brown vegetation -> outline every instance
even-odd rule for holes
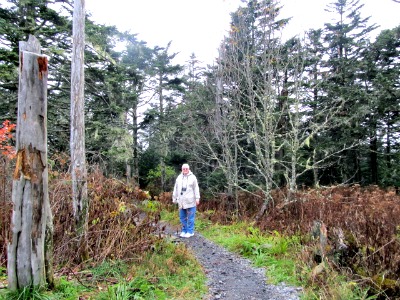
[[[100,172],[90,173],[88,180],[88,190],[90,202],[88,239],[91,260],[98,262],[108,258],[121,259],[133,256],[137,253],[141,253],[152,245],[154,241],[149,240],[156,228],[154,224],[158,222],[158,215],[144,214],[137,206],[138,202],[147,198],[147,194],[137,188],[133,188],[121,181],[104,177]],[[53,179],[50,198],[54,217],[54,241],[55,247],[54,251],[55,263],[59,265],[74,261],[76,253],[72,253],[71,240],[74,236],[74,223],[70,187],[70,175],[62,175],[57,180]]]
[[[334,268],[370,285],[378,291],[385,291],[385,297],[398,297],[400,293],[400,282],[398,278],[400,270],[400,196],[392,189],[382,189],[376,186],[362,187],[356,186],[338,186],[298,191],[289,203],[285,190],[273,191],[273,201],[269,203],[267,211],[254,225],[267,232],[274,231],[289,235],[297,234],[302,237],[304,249],[299,255],[311,268],[315,268],[323,260]],[[104,177],[100,172],[95,170],[89,174],[88,182],[90,205],[89,230],[88,238],[91,259],[93,263],[100,262],[106,259],[121,259],[132,257],[151,247],[157,238],[158,213],[145,215],[135,204],[148,198],[148,194],[137,188],[133,188],[121,181]],[[71,196],[70,176],[64,173],[50,172],[50,197],[54,219],[54,261],[60,272],[68,272],[74,265],[76,255],[70,246],[72,242],[74,226]],[[212,222],[229,223],[239,219],[254,221],[263,203],[261,195],[241,193],[239,197],[239,217],[235,212],[234,202],[229,196],[222,194],[216,198],[203,200],[198,209],[206,213]],[[0,265],[5,267],[7,259],[7,245],[10,237],[11,203],[11,183],[3,165],[0,172],[1,200],[4,204],[0,206],[1,223],[0,240]],[[155,199],[167,206],[172,206],[170,193],[164,193]]]
[[[159,214],[144,213],[136,206],[140,201],[148,198],[148,194],[137,188],[133,188],[121,181],[104,177],[98,170],[88,175],[88,188],[90,201],[89,224],[88,241],[92,263],[102,262],[106,259],[118,259],[131,258],[136,256],[152,246],[158,237],[156,233]],[[55,172],[51,172],[49,194],[54,220],[54,264],[59,267],[63,266],[64,270],[70,270],[78,260],[72,246],[74,235],[74,222],[71,195],[71,179],[69,174]],[[1,251],[1,266],[7,266],[7,246],[10,235],[10,225],[12,205],[11,200],[11,187],[9,181],[4,192],[8,194],[4,198],[5,205],[0,205],[0,213],[2,217],[0,237]]]
[[[10,231],[11,212],[12,208],[11,195],[11,186],[12,174],[8,171],[11,170],[10,161],[4,157],[0,157],[0,221],[0,266],[6,266],[7,248],[8,242],[11,238]]]
[[[303,239],[304,253],[299,254],[311,268],[315,267],[323,260],[334,268],[368,284],[377,292],[384,292],[385,297],[391,298],[400,296],[400,242],[400,197],[394,189],[382,189],[376,186],[363,187],[356,185],[352,186],[336,186],[317,189],[307,189],[297,192],[292,201],[287,202],[287,194],[284,190],[274,191],[273,196],[274,201],[269,203],[267,213],[254,224],[264,231],[276,231],[288,235],[299,234]],[[203,203],[201,209],[213,211],[209,218],[215,222],[226,223],[236,219],[232,203],[225,194],[219,198]],[[259,210],[263,203],[262,198],[256,195],[241,194],[239,198],[239,208],[240,219],[255,220]]]

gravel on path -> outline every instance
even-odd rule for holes
[[[219,299],[234,300],[270,300],[274,299],[279,300],[296,300],[300,299],[301,288],[289,286],[285,284],[273,285],[267,283],[267,279],[264,268],[255,268],[248,259],[243,258],[236,254],[228,251],[222,247],[206,239],[200,234],[196,232],[194,236],[189,238],[180,238],[177,232],[174,232],[170,229],[168,233],[174,240],[185,243],[193,252],[197,259],[203,267],[207,278],[207,284],[209,288],[209,294],[202,300],[215,300]]]

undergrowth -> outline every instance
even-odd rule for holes
[[[0,291],[0,300],[26,300],[30,299],[43,300],[73,300],[80,299],[103,300],[127,300],[131,299],[140,300],[164,299],[189,300],[201,299],[207,291],[205,282],[206,278],[200,266],[190,251],[182,244],[175,244],[168,240],[161,240],[149,251],[133,260],[108,260],[96,265],[81,270],[73,276],[61,277],[56,280],[56,285],[54,291],[46,291],[41,289],[29,288],[12,292],[6,290]]]
[[[119,275],[120,277],[115,285],[110,286],[98,294],[95,299],[100,300],[121,299],[200,299],[206,291],[205,284],[205,277],[199,265],[192,255],[185,246],[180,244],[176,245],[168,241],[163,241],[156,244],[152,251],[145,254],[141,260],[133,264]]]
[[[305,290],[305,299],[376,299],[380,300],[400,299],[400,229],[400,197],[394,188],[385,189],[375,186],[362,187],[358,185],[349,186],[342,185],[315,189],[298,190],[295,194],[291,194],[291,201],[288,201],[288,193],[284,188],[271,191],[271,200],[264,211],[259,211],[263,204],[263,194],[239,192],[236,204],[224,193],[201,202],[199,209],[200,214],[196,226],[197,230],[204,231],[209,238],[242,255],[250,255],[256,265],[266,265],[269,273],[275,273],[272,280],[299,283]],[[267,236],[275,236],[273,243],[281,240],[278,236],[290,237],[288,241],[278,242],[282,248],[289,246],[287,255],[270,255],[270,243],[254,239],[255,228]],[[170,195],[159,198],[170,202]],[[165,202],[165,207],[171,210],[171,204]],[[240,233],[237,238],[237,229]]]
[[[377,187],[339,187],[300,191],[295,195],[296,201],[287,202],[282,190],[272,192],[273,202],[265,214],[255,221],[263,197],[245,194],[240,194],[237,208],[224,196],[204,201],[200,204],[196,227],[204,236],[239,254],[252,260],[255,266],[265,267],[270,283],[276,284],[282,282],[303,287],[303,300],[376,299],[398,299],[400,292],[400,282],[398,278],[400,263],[400,199],[394,190],[383,191]],[[68,174],[50,172],[50,196],[54,218],[54,259],[56,274],[56,287],[52,292],[28,287],[14,293],[0,288],[0,299],[89,299],[94,300],[113,299],[199,299],[206,292],[204,274],[190,252],[182,246],[160,238],[157,227],[160,217],[178,228],[177,207],[171,203],[171,193],[165,193],[153,199],[144,191],[130,187],[118,180],[106,178],[96,171],[89,176],[88,187],[91,200],[88,240],[92,260],[85,265],[76,263],[76,252],[73,247],[74,231],[70,190],[70,178]],[[6,287],[7,243],[11,236],[10,218],[12,207],[11,202],[5,200],[0,209],[0,285]],[[313,223],[319,223],[319,233],[313,237]],[[4,199],[9,199],[10,190],[4,191]]]
[[[78,262],[73,244],[74,236],[74,219],[72,215],[72,203],[69,198],[70,192],[70,174],[51,172],[50,190],[49,194],[54,217],[54,252],[55,288],[51,291],[30,287],[12,292],[4,288],[7,284],[6,268],[7,260],[6,252],[1,247],[0,274],[0,299],[38,299],[65,300],[140,299],[201,299],[206,292],[205,277],[201,267],[194,258],[193,254],[182,245],[176,244],[161,237],[158,224],[160,211],[160,204],[150,198],[148,193],[137,188],[133,188],[121,181],[104,176],[97,170],[88,177],[88,192],[91,199],[89,219],[88,243],[90,251],[90,261]],[[1,223],[0,240],[6,240],[10,233],[10,223]],[[0,209],[0,214],[10,216],[12,205],[3,205]]]
[[[333,268],[326,264],[322,270],[325,283],[316,282],[322,278],[312,278],[313,270],[310,266],[306,264],[302,257],[304,246],[300,235],[285,236],[276,231],[268,232],[263,232],[258,228],[254,226],[254,222],[248,222],[244,221],[233,223],[229,225],[222,225],[217,223],[211,224],[207,217],[209,213],[203,214],[199,214],[196,223],[196,227],[204,236],[231,251],[239,254],[251,260],[255,266],[266,268],[266,275],[270,284],[274,284],[285,283],[291,285],[303,287],[302,300],[313,300],[322,299],[337,300],[376,299],[377,295],[371,295],[368,288],[359,284],[359,282],[351,281],[346,277],[340,274]]]
[[[16,291],[7,291],[3,294],[0,294],[0,299],[15,300],[50,300],[51,298],[43,292],[43,290],[39,288],[33,287],[28,286],[23,288]]]
[[[301,284],[295,275],[295,256],[300,246],[298,238],[294,237],[286,237],[281,235],[277,232],[266,234],[261,233],[259,229],[253,226],[253,224],[244,222],[240,222],[230,225],[224,225],[216,224],[204,226],[200,225],[202,233],[205,237],[221,245],[227,249],[251,260],[256,267],[264,267],[268,266],[267,273],[270,283],[275,284],[280,282],[284,282],[295,285]],[[202,223],[201,218],[198,218],[198,223]]]

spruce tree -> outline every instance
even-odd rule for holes
[[[324,40],[326,47],[326,54],[328,58],[325,63],[324,67],[327,71],[328,77],[324,87],[324,91],[332,106],[342,104],[337,121],[341,126],[332,129],[326,137],[325,144],[328,148],[333,147],[337,153],[333,158],[332,163],[336,165],[335,169],[328,180],[329,182],[358,183],[366,183],[365,175],[362,171],[362,157],[365,150],[363,145],[365,134],[362,124],[368,110],[368,102],[360,85],[360,77],[365,71],[363,67],[361,53],[368,44],[369,33],[375,29],[376,25],[368,25],[369,17],[361,18],[362,5],[359,0],[339,0],[328,5],[327,10],[336,17],[335,23],[325,23]]]

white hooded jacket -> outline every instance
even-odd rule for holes
[[[173,203],[178,203],[179,207],[185,209],[197,206],[195,201],[200,200],[200,195],[199,188],[196,176],[190,171],[187,175],[183,175],[182,173],[178,176],[176,180],[172,197],[173,199]]]

